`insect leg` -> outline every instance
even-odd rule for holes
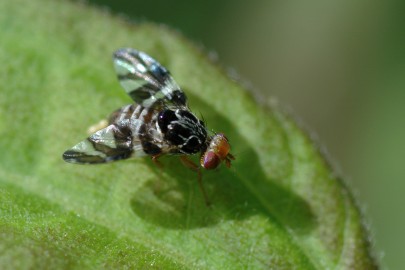
[[[163,165],[158,159],[162,154],[160,153],[156,155],[153,155],[151,158],[153,162],[159,169],[163,169]]]
[[[199,166],[196,164],[186,156],[180,156],[180,159],[183,164],[183,165],[196,172],[197,172],[198,176],[198,183],[201,191],[204,197],[205,202],[208,208],[210,205],[210,203],[207,195],[202,182],[202,176],[200,166]]]

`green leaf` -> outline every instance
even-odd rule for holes
[[[180,35],[164,27],[150,24],[133,25],[119,18],[85,5],[70,2],[46,0],[30,1],[17,0],[0,2],[0,60],[0,79],[1,83],[0,100],[0,269],[118,268],[197,269],[370,269],[378,268],[370,254],[368,237],[362,225],[362,218],[349,192],[320,155],[318,150],[294,122],[274,108],[259,105],[246,90],[230,79],[202,53]],[[203,115],[210,128],[226,133],[231,142],[236,159],[231,170],[223,166],[218,170],[203,173],[204,186],[213,205],[208,208],[198,187],[196,174],[183,167],[176,157],[168,156],[161,159],[165,167],[161,171],[147,158],[94,166],[81,166],[63,163],[61,153],[87,136],[86,129],[121,106],[131,102],[117,82],[111,61],[112,52],[121,47],[133,47],[147,52],[167,67],[188,95],[192,110]]]

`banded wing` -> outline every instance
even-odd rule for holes
[[[112,124],[98,131],[93,134],[86,139],[72,147],[71,149],[64,152],[63,157],[64,160],[71,163],[86,164],[96,164],[110,162],[128,158],[134,156],[141,156],[145,155],[142,149],[141,143],[137,140],[135,141],[131,131],[127,126],[120,126],[116,124]]]
[[[120,83],[130,97],[138,104],[147,108],[157,106],[164,106],[172,104],[177,107],[186,107],[186,97],[184,93],[173,79],[170,74],[161,64],[145,53],[129,48],[123,48],[115,52],[113,58],[114,66]]]

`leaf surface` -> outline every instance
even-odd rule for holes
[[[122,19],[88,6],[71,2],[46,0],[30,1],[17,0],[0,2],[0,58],[2,62],[0,69],[0,136],[0,265],[2,269],[49,268],[53,269],[74,268],[242,269],[374,269],[376,265],[370,253],[367,235],[362,225],[362,219],[349,192],[320,155],[318,150],[296,124],[277,109],[259,105],[250,94],[180,35],[164,27],[150,24],[132,25]],[[147,157],[98,166],[81,166],[64,163],[60,156],[64,151],[87,136],[87,128],[105,117],[114,110],[131,102],[117,82],[111,61],[111,53],[120,47],[133,47],[148,53],[169,69],[188,96],[192,110],[203,116],[209,128],[226,134],[232,145],[232,151],[236,158],[232,168],[203,173],[204,186],[213,205],[206,207],[194,173],[183,167],[176,157],[162,157],[163,171],[159,170]]]

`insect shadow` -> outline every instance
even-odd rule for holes
[[[148,180],[131,198],[131,207],[134,213],[141,218],[156,225],[175,229],[189,229],[212,226],[225,220],[242,220],[254,215],[263,215],[273,221],[299,234],[304,234],[316,226],[315,218],[308,203],[302,198],[278,184],[276,180],[265,174],[260,165],[258,156],[249,144],[237,131],[235,127],[207,104],[189,95],[193,108],[210,108],[209,112],[203,114],[208,123],[208,127],[218,132],[226,132],[232,146],[232,152],[237,154],[232,168],[228,169],[223,165],[213,171],[202,171],[203,177],[203,184],[212,206],[207,207],[198,186],[196,173],[183,166],[178,158],[166,157],[160,159],[163,165],[162,169],[157,168],[152,162],[148,163],[156,171],[156,178]],[[194,160],[198,162],[198,155]]]

